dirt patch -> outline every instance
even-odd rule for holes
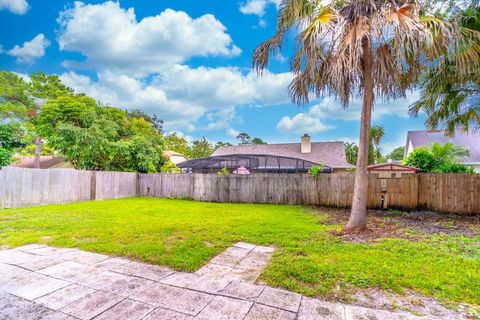
[[[369,210],[367,213],[368,221],[366,230],[346,234],[341,231],[333,233],[340,237],[345,241],[358,242],[371,242],[383,238],[400,238],[412,240],[419,239],[432,235],[452,235],[475,236],[480,234],[480,216],[463,216],[451,214],[443,214],[425,211],[406,212],[396,211],[389,211]],[[346,224],[348,220],[350,213],[349,209],[343,209],[321,208],[320,210],[328,215],[328,219],[323,223],[338,224]]]
[[[388,292],[378,289],[366,289],[356,293],[352,297],[352,302],[357,305],[373,308],[384,309],[393,311],[400,310],[406,311],[419,316],[424,316],[428,319],[432,318],[451,319],[480,319],[477,312],[479,311],[475,306],[463,305],[458,305],[455,311],[447,308],[441,304],[434,298],[426,297],[414,292],[407,292],[403,295]]]

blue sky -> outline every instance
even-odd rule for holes
[[[355,100],[347,111],[333,98],[327,97],[300,108],[290,102],[287,92],[287,87],[292,77],[289,71],[289,54],[292,50],[287,45],[282,55],[274,57],[266,74],[259,76],[251,70],[251,55],[256,46],[273,35],[275,31],[277,7],[281,0],[206,0],[198,1],[176,0],[165,1],[155,0],[110,2],[90,1],[0,0],[0,68],[24,74],[39,71],[58,74],[64,83],[105,103],[122,108],[140,108],[165,120],[165,131],[178,131],[190,139],[204,136],[211,141],[235,141],[234,136],[239,132],[247,132],[252,136],[258,136],[271,143],[299,141],[301,134],[309,133],[314,141],[346,140],[355,141],[358,137],[360,100]],[[383,149],[387,151],[404,143],[407,130],[424,129],[423,118],[412,119],[407,116],[408,105],[418,97],[418,92],[411,92],[405,100],[386,102],[377,100],[372,123],[385,126],[386,132]]]

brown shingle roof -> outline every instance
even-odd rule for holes
[[[301,147],[300,143],[273,144],[261,145],[247,145],[229,146],[221,147],[214,152],[211,156],[218,156],[238,154],[253,154],[279,156],[297,158],[319,164],[322,164],[334,168],[355,168],[346,161],[345,149],[343,141],[336,141],[332,142],[311,142],[311,153],[301,153]]]

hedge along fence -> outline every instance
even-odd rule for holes
[[[0,173],[0,207],[8,208],[82,201],[142,196],[169,198],[186,198],[204,201],[236,203],[259,203],[347,207],[351,206],[353,195],[354,173],[321,174],[316,178],[309,175],[295,174],[264,174],[219,176],[215,174],[142,174],[118,172],[98,172],[63,169],[42,170],[34,169],[4,168]],[[367,207],[374,209],[383,208],[398,208],[412,210],[419,208],[442,212],[452,212],[462,214],[480,214],[480,174],[415,174],[394,178],[384,179],[374,175],[369,175]]]

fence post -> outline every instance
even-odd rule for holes
[[[96,184],[96,171],[91,171],[91,181],[90,196],[90,200],[96,200],[96,189],[97,185]]]
[[[136,175],[136,197],[139,197],[140,195],[140,175],[138,172]]]

